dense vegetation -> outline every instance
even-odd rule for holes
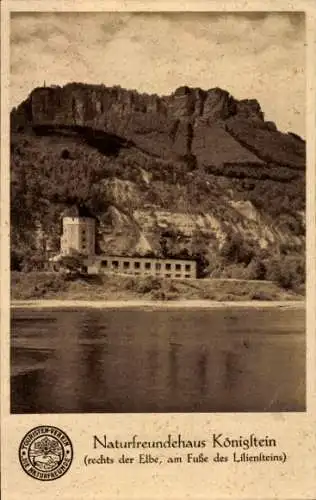
[[[156,301],[168,301],[180,299],[210,300],[223,301],[243,301],[258,300],[265,301],[302,299],[303,297],[285,290],[270,282],[257,282],[217,280],[167,280],[148,277],[127,277],[110,275],[96,276],[82,276],[75,279],[71,276],[57,273],[33,272],[12,272],[12,300],[39,300],[43,299],[74,300],[117,300],[140,299]]]
[[[302,217],[297,213],[304,210],[304,181],[302,177],[286,184],[268,178],[256,179],[252,177],[240,178],[238,166],[236,176],[224,175],[226,169],[219,175],[201,167],[192,173],[185,160],[175,162],[154,160],[135,149],[123,148],[116,157],[104,155],[76,135],[68,137],[15,134],[12,139],[11,149],[12,167],[11,196],[12,250],[12,269],[42,268],[45,259],[36,245],[36,230],[40,222],[43,232],[50,236],[52,248],[58,251],[60,228],[60,216],[64,208],[74,203],[83,203],[98,216],[104,215],[110,205],[117,205],[120,210],[132,213],[133,209],[148,204],[166,209],[208,212],[225,219],[226,224],[230,225],[231,214],[226,205],[225,191],[233,188],[236,199],[249,200],[258,209],[278,222],[279,229],[287,231],[301,238],[305,231]],[[262,253],[257,241],[245,240],[237,233],[228,230],[229,236],[216,261],[217,268],[222,276],[230,272],[236,277],[236,266],[240,266],[237,274],[254,279],[272,278],[282,282],[282,268],[286,261],[280,252],[272,259],[275,248],[271,248],[270,255]],[[192,257],[197,259],[201,277],[211,271],[207,254],[216,250],[216,241],[211,242],[202,235],[196,235],[191,242],[190,251],[185,241],[180,250],[174,243],[180,236],[169,231],[166,235],[160,234],[161,256]],[[136,188],[137,195],[127,200],[117,200],[109,188],[110,179],[118,179],[132,183]],[[294,245],[294,249],[287,248],[286,252],[291,254],[289,258],[300,263],[303,259],[301,248]],[[302,282],[302,275],[291,279],[291,283]],[[150,175],[150,183],[144,181],[144,171]],[[298,274],[303,272],[303,266],[298,263],[296,267]],[[180,205],[184,198],[186,207]],[[230,165],[231,173],[235,168]]]
[[[191,118],[171,120],[166,116],[173,96],[160,101],[157,97],[144,97],[121,89],[107,90],[103,88],[72,85],[62,89],[43,89],[56,107],[61,106],[60,116],[65,115],[67,124],[57,123],[45,124],[45,112],[55,113],[56,109],[42,108],[41,95],[28,100],[12,113],[11,156],[11,269],[20,271],[43,270],[47,261],[47,246],[51,253],[58,253],[62,214],[66,207],[83,204],[98,218],[98,239],[110,252],[120,252],[124,241],[130,239],[129,251],[137,254],[135,243],[142,231],[151,245],[150,255],[173,258],[193,258],[197,261],[199,277],[221,277],[277,281],[284,289],[302,289],[305,273],[304,251],[305,233],[304,214],[305,210],[304,141],[292,134],[280,134],[271,122],[263,122],[259,104],[228,98],[229,107],[225,108],[226,92],[216,91],[223,98],[225,126],[211,126],[205,140],[213,140],[215,148],[195,145],[196,155],[193,146],[195,133]],[[161,210],[188,215],[210,214],[220,226],[212,232],[196,227],[191,235],[186,234],[172,221],[164,229],[155,224],[145,231],[135,219],[135,210],[145,210],[149,214]],[[96,129],[88,125],[69,125],[69,113],[76,113],[76,100],[68,107],[68,92],[79,91],[85,100],[91,89],[99,94],[101,110],[108,105],[113,131]],[[253,213],[249,217],[238,209],[237,202],[248,203]],[[193,103],[203,95],[205,100],[209,93],[196,94],[188,88],[185,92]],[[87,97],[85,111],[91,123],[94,119],[92,105]],[[255,113],[255,119],[242,118],[238,113],[238,108]],[[126,137],[118,135],[121,123],[126,123]],[[117,217],[125,220],[124,224],[118,228]],[[38,107],[38,118],[32,116]]]

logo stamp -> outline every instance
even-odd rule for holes
[[[42,481],[49,481],[57,479],[64,475],[68,470],[72,462],[73,456],[73,449],[71,441],[65,432],[58,428],[53,426],[39,426],[30,430],[24,437],[21,442],[19,449],[19,457],[22,468],[29,476]]]

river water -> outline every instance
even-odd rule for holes
[[[88,309],[19,309],[13,309],[11,332],[11,413],[114,412],[246,412],[305,411],[305,311],[278,308],[258,309],[251,308],[215,309]]]

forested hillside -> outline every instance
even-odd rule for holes
[[[302,284],[304,273],[305,224],[305,142],[294,134],[281,134],[273,123],[265,121],[260,105],[254,100],[238,101],[221,89],[202,90],[182,87],[169,96],[162,97],[145,95],[115,87],[70,84],[63,87],[35,89],[26,101],[11,112],[11,191],[12,269],[40,268],[45,257],[45,246],[58,253],[61,216],[66,207],[76,204],[87,206],[98,219],[98,251],[124,255],[189,256],[198,259],[200,276],[276,278],[286,286]]]

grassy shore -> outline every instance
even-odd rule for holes
[[[274,301],[282,302],[303,301],[305,296],[281,289],[275,283],[262,281],[220,280],[209,280],[203,279],[197,280],[183,280],[161,279],[150,277],[133,277],[112,275],[92,276],[82,276],[75,279],[56,273],[46,273],[40,272],[22,273],[14,272],[11,276],[11,301],[18,301],[84,301],[88,303],[97,301],[101,302],[126,301],[141,301],[148,303],[172,301],[183,302],[191,301],[200,302],[241,302],[245,303],[255,301],[269,302]]]

